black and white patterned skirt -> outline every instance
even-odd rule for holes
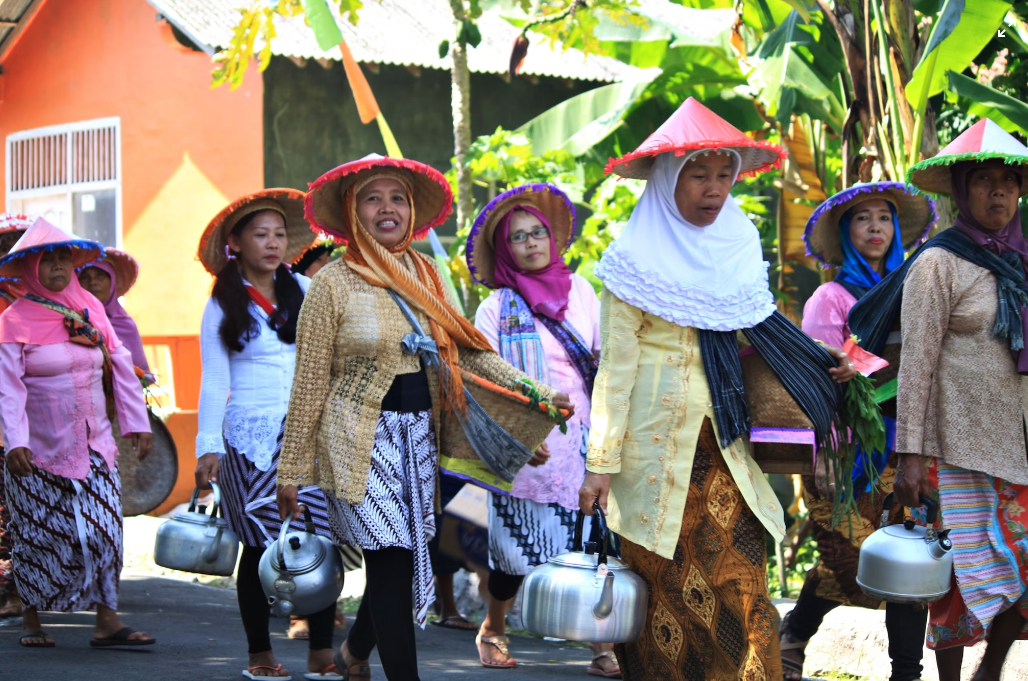
[[[367,486],[363,501],[356,505],[328,495],[329,521],[336,541],[369,550],[397,547],[411,550],[414,554],[415,583],[413,596],[417,622],[423,628],[427,620],[428,608],[435,599],[433,576],[427,541],[435,535],[434,499],[438,461],[431,411],[408,413],[383,411],[378,421]]]
[[[567,509],[556,503],[542,503],[506,495],[490,493],[489,520],[489,567],[510,575],[526,575],[535,567],[546,562],[550,557],[569,552],[573,547],[575,521],[579,512]],[[591,533],[592,517],[585,517],[583,534],[587,542]]]
[[[245,546],[264,548],[277,540],[282,523],[277,506],[277,469],[282,443],[284,424],[284,418],[269,471],[262,471],[226,442],[226,454],[219,460],[219,478],[223,497],[222,512],[229,525],[238,535]],[[325,496],[318,486],[308,486],[300,489],[298,493],[299,504],[309,507],[317,534],[332,539],[329,523]],[[362,560],[359,549],[344,545],[339,547],[343,556],[344,567],[348,571],[361,568]],[[291,530],[303,528],[295,522],[291,524]]]
[[[36,468],[30,476],[21,477],[6,472],[6,491],[11,513],[11,522],[8,528],[13,537],[13,559],[18,592],[25,606],[47,611],[89,610],[101,606],[117,609],[121,567],[123,534],[120,477],[117,469],[110,470],[102,456],[90,450],[90,467],[85,480],[64,478]]]

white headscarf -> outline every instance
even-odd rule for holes
[[[608,248],[594,271],[615,297],[680,326],[721,331],[729,331],[752,327],[768,318],[776,309],[768,284],[768,263],[764,261],[757,228],[729,195],[716,221],[705,227],[697,227],[683,219],[675,201],[674,194],[679,174],[687,161],[699,154],[713,153],[709,150],[699,150],[680,156],[665,152],[656,157],[647,185],[623,232]],[[737,151],[725,149],[733,158],[733,183],[741,163]]]

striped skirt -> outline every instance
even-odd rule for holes
[[[746,503],[721,454],[710,420],[705,418],[696,449],[682,526],[673,559],[667,559],[621,538],[622,559],[647,583],[649,594],[644,630],[637,641],[614,647],[625,681],[674,681],[748,679],[781,680],[782,674],[774,608],[767,588],[765,530]]]
[[[5,470],[4,449],[0,446],[0,606],[8,595],[17,595],[17,590],[15,584],[12,560],[13,538],[8,529],[10,521],[10,513],[6,497],[5,485],[3,471]]]
[[[6,473],[6,488],[12,521],[9,527],[14,543],[13,554],[18,592],[25,606],[45,611],[89,610],[101,606],[117,609],[123,542],[120,478],[117,469],[110,471],[100,454],[90,451],[90,468],[86,478],[80,481],[57,476],[37,468],[31,476],[21,477]]]
[[[421,628],[426,625],[429,606],[435,599],[434,583],[428,541],[436,534],[434,507],[438,456],[431,411],[408,413],[382,411],[378,421],[365,495],[361,503],[356,505],[332,496],[328,497],[329,519],[336,541],[369,550],[397,547],[413,551],[415,580],[413,587],[415,619]]]
[[[277,540],[282,523],[277,506],[277,468],[282,443],[284,424],[284,418],[269,471],[262,471],[226,442],[226,453],[219,461],[219,474],[223,499],[223,514],[229,525],[238,535],[245,546],[264,548]],[[318,486],[308,486],[300,489],[298,495],[299,503],[310,510],[317,534],[332,539],[332,534],[329,525],[325,496]],[[342,551],[345,569],[349,571],[360,568],[362,563],[360,550],[344,545]],[[303,527],[294,521],[290,528],[298,530]]]
[[[933,458],[928,465],[933,488],[937,490],[943,527],[951,529],[949,536],[953,543],[954,587],[945,597],[929,606],[928,646],[933,650],[972,645],[988,637],[994,617],[1013,606],[1019,608],[1023,617],[1028,618],[1028,511],[1028,486],[1016,485],[980,472],[952,466]],[[1027,629],[1018,638],[1028,639]]]

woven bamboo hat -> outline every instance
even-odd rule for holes
[[[79,268],[80,271],[97,264],[102,261],[114,270],[117,297],[125,296],[136,282],[139,272],[139,263],[126,252],[106,246],[103,251],[102,257]]]
[[[443,223],[452,211],[453,196],[449,183],[441,173],[427,164],[408,159],[398,159],[371,154],[361,159],[344,164],[325,173],[311,184],[305,200],[306,217],[314,228],[327,233],[343,243],[347,240],[345,220],[344,197],[349,187],[378,171],[385,169],[402,177],[411,188],[414,211],[414,239],[422,238],[428,230]]]
[[[741,159],[740,176],[754,175],[780,167],[787,155],[779,146],[750,138],[690,96],[670,118],[666,121],[633,152],[609,161],[605,169],[606,173],[615,173],[622,177],[637,179],[648,179],[655,157],[662,153],[673,152],[679,156],[689,151],[700,149],[732,149],[739,153]]]
[[[0,213],[0,240],[15,239],[15,235],[19,236],[24,233],[32,223],[26,216],[7,213]]]
[[[873,183],[859,183],[832,196],[817,207],[807,222],[804,237],[807,253],[826,265],[842,266],[843,262],[842,246],[839,231],[839,222],[844,213],[858,204],[871,200],[882,199],[892,204],[896,209],[902,243],[906,252],[921,243],[937,220],[933,200],[910,186],[899,182],[877,182]]]
[[[247,215],[262,210],[276,210],[284,214],[287,234],[287,247],[282,259],[287,263],[291,263],[313,243],[317,236],[304,217],[303,192],[288,188],[273,188],[263,190],[241,197],[219,212],[210,222],[201,237],[198,250],[198,258],[211,275],[217,275],[228,262],[226,250],[228,236],[239,221]]]
[[[1001,159],[1010,165],[1019,166],[1023,173],[1028,165],[1028,148],[987,117],[980,120],[959,136],[932,158],[919,162],[909,169],[907,177],[908,182],[924,192],[940,195],[952,195],[952,179],[950,167],[955,163],[963,161],[982,161],[992,159]],[[1022,182],[1020,196],[1028,195],[1028,182]]]
[[[73,258],[73,266],[76,268],[95,260],[101,255],[102,247],[98,242],[75,238],[42,218],[38,218],[22,235],[6,256],[0,259],[0,277],[11,278],[22,278],[21,259],[27,254],[43,250],[53,250],[59,248],[71,248]]]
[[[523,185],[509,190],[494,198],[479,214],[473,224],[466,243],[466,258],[470,273],[476,281],[490,288],[496,288],[494,277],[495,258],[494,235],[497,225],[510,210],[520,205],[529,205],[540,211],[549,222],[552,235],[560,257],[570,245],[574,235],[576,216],[572,203],[565,193],[552,184],[539,183]]]

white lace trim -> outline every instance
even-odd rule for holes
[[[230,407],[225,416],[223,436],[210,434],[197,434],[197,453],[215,452],[220,456],[225,453],[224,441],[237,452],[253,463],[260,470],[266,472],[271,468],[273,459],[278,447],[278,437],[281,431],[284,414],[254,409],[234,409]]]
[[[625,302],[680,326],[721,331],[730,331],[752,327],[768,318],[776,309],[773,296],[768,287],[767,262],[763,262],[763,275],[736,295],[727,296],[723,293],[696,287],[684,287],[663,277],[660,273],[640,268],[618,248],[616,241],[607,250],[594,271],[612,293]]]

